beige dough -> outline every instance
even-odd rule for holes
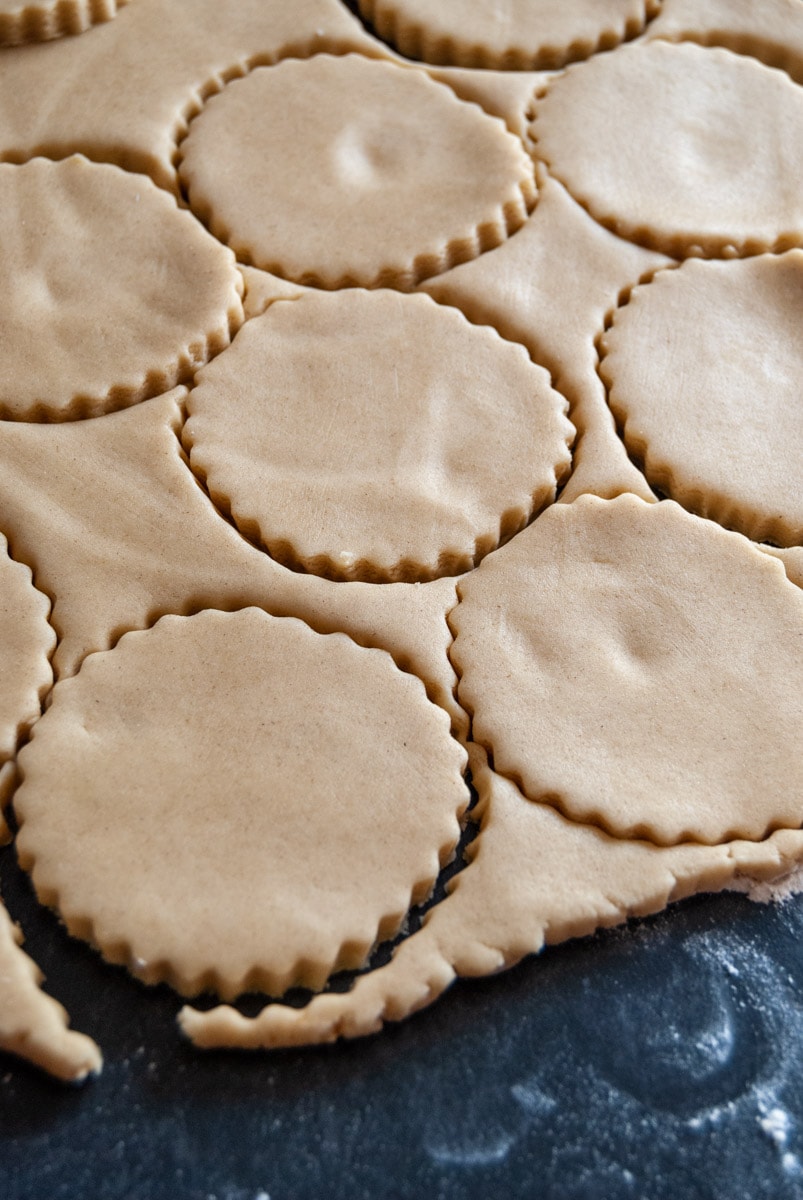
[[[457,977],[492,974],[549,945],[663,909],[666,905],[698,892],[740,886],[745,878],[772,880],[788,875],[803,851],[803,832],[782,830],[761,843],[737,842],[713,847],[690,843],[663,849],[644,841],[614,839],[592,826],[569,822],[549,806],[526,801],[513,783],[490,771],[481,756],[475,755],[471,770],[479,795],[480,836],[469,846],[471,862],[455,879],[450,895],[426,915],[422,929],[400,944],[389,964],[358,978],[349,993],[321,995],[301,1009],[272,1004],[251,1020],[227,1005],[204,1012],[186,1006],[178,1017],[183,1031],[199,1046],[277,1047],[357,1037],[377,1032],[385,1021],[398,1021],[433,1002]]]
[[[50,606],[49,599],[33,586],[30,569],[9,557],[6,539],[0,533],[0,678],[2,682],[0,689],[0,844],[8,840],[10,836],[2,813],[14,783],[13,759],[19,742],[40,715],[42,702],[53,681],[50,659],[56,642],[55,634],[48,621]]]
[[[517,782],[530,799],[549,802],[572,819],[596,824],[616,835],[669,845],[684,841],[719,843],[739,838],[758,840],[775,828],[799,826],[803,820],[803,693],[803,594],[787,580],[780,565],[739,536],[690,515],[670,501],[652,505],[624,495],[610,502],[588,497],[551,510],[459,584],[460,603],[449,619],[456,636],[452,651],[461,703],[473,717],[473,738],[487,749],[496,770]]]
[[[0,160],[23,161],[38,153],[59,159],[75,151],[151,176],[159,186],[178,193],[174,161],[176,140],[185,133],[188,119],[199,111],[204,99],[251,66],[273,62],[282,57],[352,49],[387,58],[385,48],[366,33],[340,0],[176,0],[137,0],[126,5],[114,21],[95,27],[90,36],[4,51],[0,73]]]
[[[614,46],[625,38],[638,35],[657,8],[657,0],[609,0],[603,6],[595,0],[525,0],[436,0],[358,0],[360,11],[380,37],[390,41],[402,55],[431,63],[515,70],[554,68]]]
[[[525,344],[534,360],[551,370],[556,388],[570,400],[570,416],[579,433],[573,449],[573,470],[560,495],[563,502],[589,491],[608,499],[627,490],[650,500],[652,493],[640,472],[631,464],[616,431],[597,370],[596,338],[622,290],[671,260],[619,239],[592,220],[559,183],[545,175],[539,179],[539,203],[521,231],[497,249],[425,283],[422,288],[441,302],[459,307],[474,323],[494,325],[505,338]]]
[[[701,44],[724,46],[738,53],[755,57],[769,66],[783,68],[798,83],[803,82],[803,6],[799,0],[717,0],[662,0],[661,9],[647,31],[647,38],[660,38],[673,41],[696,41]]]
[[[57,685],[49,708],[18,758],[23,781],[15,797],[18,853],[43,901],[57,906],[70,932],[92,939],[112,961],[123,961],[147,983],[166,979],[185,994],[212,988],[228,998],[254,988],[278,995],[295,984],[319,989],[334,970],[362,965],[376,940],[395,934],[411,904],[423,901],[459,838],[458,819],[470,798],[462,776],[466,753],[450,735],[447,714],[431,704],[419,679],[401,672],[383,651],[362,649],[342,634],[323,637],[299,621],[269,617],[259,609],[165,618],[149,631],[128,634],[110,651],[87,658],[77,676]],[[60,802],[53,804],[52,785],[58,773]]]
[[[89,1037],[68,1029],[67,1014],[59,1003],[41,990],[42,975],[35,963],[21,950],[22,934],[18,927],[12,923],[4,906],[0,901],[0,1049],[18,1055],[65,1082],[78,1083],[101,1070],[102,1058],[99,1049]]]
[[[780,72],[721,49],[705,49],[693,44],[672,45],[657,41],[646,45],[628,46],[573,68],[555,79],[537,105],[532,131],[536,153],[595,218],[620,234],[667,253],[682,256],[694,251],[721,256],[734,247],[740,253],[785,249],[803,242],[803,91]]]
[[[568,472],[573,428],[565,418],[566,400],[551,388],[547,372],[533,365],[522,346],[503,341],[493,329],[472,327],[459,311],[436,305],[429,297],[354,290],[341,295],[309,294],[291,302],[278,302],[244,328],[229,352],[200,372],[188,402],[189,417],[182,436],[193,466],[217,504],[232,515],[238,528],[287,565],[336,579],[425,580],[470,569],[482,556],[523,527],[534,513],[555,499],[556,485]]]
[[[803,318],[803,252],[796,250],[781,256],[768,255],[734,262],[687,262],[677,270],[662,272],[649,285],[635,289],[628,303],[616,312],[611,330],[602,338],[600,372],[609,390],[609,401],[630,454],[643,465],[649,482],[688,508],[753,538],[790,546],[803,541],[803,403],[800,398],[803,357],[799,334]]]
[[[497,245],[522,225],[536,198],[531,164],[520,143],[503,126],[422,73],[354,55],[339,58],[321,54],[309,60],[287,60],[274,67],[257,69],[210,100],[180,146],[180,174],[192,207],[215,234],[233,248],[239,260],[296,281],[332,289],[351,285],[409,289],[421,280]]]
[[[93,421],[52,425],[0,423],[0,507],[14,554],[34,567],[39,586],[54,599],[52,622],[60,637],[53,661],[58,678],[73,674],[86,654],[109,648],[124,631],[144,628],[166,613],[188,614],[206,608],[264,607],[276,616],[299,616],[320,633],[344,631],[362,645],[387,649],[399,666],[423,678],[429,697],[448,711],[456,730],[463,729],[466,717],[454,699],[455,678],[447,653],[451,638],[445,615],[456,604],[455,580],[445,579],[425,584],[337,583],[288,571],[254,548],[219,516],[183,461],[179,439],[184,389]]]
[[[0,294],[7,298],[0,312],[0,417],[24,420],[61,420],[90,416],[135,403],[175,385],[226,345],[242,320],[242,281],[230,252],[219,245],[150,180],[76,156],[57,163],[38,158],[22,166],[0,165]]]
[[[29,3],[24,0],[0,0],[0,47],[9,47],[34,42],[40,42],[85,32],[95,24],[111,20],[127,0],[35,0]]]

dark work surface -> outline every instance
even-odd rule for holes
[[[107,1058],[103,1076],[80,1089],[64,1088],[9,1057],[0,1058],[0,1199],[5,1200],[348,1200],[526,1197],[535,1200],[750,1200],[803,1198],[803,897],[769,909],[730,895],[692,900],[655,919],[547,952],[494,979],[459,983],[430,1009],[368,1040],[321,1049],[262,1054],[196,1052],[180,1040],[172,1021],[180,1002],[167,988],[146,989],[65,935],[52,915],[37,907],[8,849],[0,854],[0,885],[55,993],[72,1013],[75,1026],[97,1037]]]

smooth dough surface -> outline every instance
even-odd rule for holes
[[[803,542],[803,354],[799,334],[803,321],[803,252],[796,250],[780,256],[770,255],[729,262],[688,261],[677,270],[662,272],[648,285],[634,289],[629,302],[616,312],[611,330],[602,338],[600,372],[609,390],[609,401],[631,455],[643,465],[650,483],[695,512],[741,532],[756,541],[768,540],[786,546]]]
[[[685,255],[696,249],[707,256],[721,255],[733,247],[740,252],[786,249],[803,242],[803,91],[781,72],[723,49],[657,42],[624,47],[573,67],[555,79],[537,105],[532,130],[536,154],[596,218],[620,234],[669,254]]]
[[[521,70],[555,68],[574,60],[587,57],[599,49],[610,49],[626,37],[638,34],[657,7],[653,0],[609,0],[603,6],[596,0],[514,0],[437,0],[359,0],[360,11],[380,36],[391,42],[402,55],[435,64],[452,64],[467,67]]]
[[[665,844],[692,841],[714,844],[741,838],[759,840],[774,828],[797,828],[803,820],[803,693],[803,593],[788,581],[780,565],[741,537],[690,515],[671,501],[651,505],[625,495],[609,502],[587,497],[553,508],[459,584],[460,603],[449,618],[456,637],[451,653],[459,678],[458,697],[473,717],[473,737],[487,749],[496,770],[517,782],[529,799],[549,802],[572,819],[596,824],[613,834]]]
[[[274,557],[298,568],[338,579],[425,580],[470,569],[479,558],[523,527],[533,514],[555,498],[556,486],[569,470],[572,427],[565,417],[566,401],[551,387],[547,371],[532,364],[523,347],[502,340],[493,329],[473,327],[457,310],[436,305],[429,297],[354,290],[339,294],[309,294],[289,302],[277,302],[243,329],[230,350],[199,373],[190,397],[183,437],[193,468],[243,532],[265,545]]]
[[[58,1002],[41,990],[42,975],[35,963],[21,948],[22,936],[0,901],[0,1049],[18,1055],[65,1082],[77,1083],[101,1071],[102,1057],[97,1045],[87,1036],[69,1029],[67,1014]]]
[[[15,798],[20,862],[32,872],[39,899],[57,906],[70,931],[93,940],[109,959],[123,962],[148,983],[164,979],[186,994],[212,988],[228,998],[254,988],[278,995],[294,984],[320,988],[335,968],[361,966],[377,938],[395,934],[409,907],[425,898],[460,835],[458,821],[469,799],[462,775],[466,753],[450,735],[448,716],[427,699],[421,680],[400,671],[383,651],[362,649],[344,635],[321,636],[296,619],[274,618],[257,609],[164,618],[150,630],[125,635],[113,650],[87,658],[78,675],[57,685],[51,704],[19,758],[23,782]],[[58,803],[53,803],[52,782],[58,772]]]
[[[0,47],[11,47],[33,42],[41,42],[84,32],[97,23],[111,20],[127,0],[31,0],[0,0]]]
[[[230,335],[242,322],[242,281],[230,251],[218,244],[149,179],[74,156],[58,163],[38,158],[22,166],[0,164],[0,292],[6,299],[0,311],[0,418],[56,421],[98,415],[168,390],[230,342]]]
[[[307,60],[287,60],[235,81],[208,102],[180,146],[180,173],[192,207],[216,235],[232,247],[240,261],[297,281],[331,289],[353,285],[410,288],[421,280],[497,245],[522,225],[536,198],[532,166],[522,146],[500,123],[419,72],[357,56],[319,55]]]

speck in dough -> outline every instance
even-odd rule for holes
[[[603,338],[600,372],[609,390],[609,400],[629,452],[642,463],[649,482],[690,509],[757,540],[788,546],[803,542],[803,347],[799,338],[803,320],[803,252],[795,250],[781,256],[769,255],[729,262],[686,261],[679,269],[662,272],[648,285],[634,289],[629,302],[616,312],[613,326]]]
[[[550,170],[595,217],[616,232],[667,254],[683,256],[694,250],[709,256],[720,255],[730,247],[749,252],[784,249],[803,243],[803,91],[783,73],[722,49],[658,42],[624,47],[569,69],[553,81],[537,106],[532,130],[536,155],[546,162]]]
[[[386,652],[360,648],[343,634],[321,636],[296,619],[274,618],[257,609],[164,618],[148,631],[126,634],[113,650],[88,657],[77,676],[57,684],[50,707],[19,758],[23,781],[14,802],[19,819],[18,852],[42,900],[57,906],[70,931],[93,940],[110,960],[123,961],[146,982],[166,980],[187,994],[211,987],[226,997],[257,988],[277,995],[293,984],[321,988],[334,968],[362,965],[375,941],[396,931],[411,904],[423,900],[459,837],[458,818],[466,806],[465,753],[449,733],[449,717],[427,699],[421,680],[400,671]]]
[[[552,69],[610,47],[642,30],[648,17],[656,10],[655,0],[583,0],[484,0],[363,0],[359,0],[360,11],[380,36],[388,40],[405,56],[435,64],[457,65],[463,67],[527,70]]]
[[[231,246],[240,261],[300,282],[331,289],[348,286],[413,288],[417,282],[496,246],[522,225],[536,198],[532,164],[519,141],[501,123],[420,72],[352,55],[340,58],[322,54],[307,60],[287,60],[234,81],[206,104],[181,146],[180,173],[192,206],[216,236]]]
[[[184,437],[193,468],[203,477],[211,493],[246,535],[262,542],[274,557],[296,568],[340,579],[420,581],[464,570],[524,525],[533,513],[554,499],[557,483],[568,472],[573,428],[565,416],[567,401],[551,387],[547,371],[533,364],[521,346],[502,340],[492,329],[473,326],[455,309],[439,306],[428,297],[353,290],[336,295],[310,293],[297,300],[278,302],[244,327],[228,352],[198,374],[198,385],[190,395]]]
[[[38,157],[23,165],[0,164],[0,294],[5,298],[0,313],[0,419],[54,421],[101,415],[168,390],[223,347],[242,320],[242,282],[231,252],[214,241],[175,201],[146,178],[75,156],[57,163]]]
[[[625,495],[611,502],[589,497],[552,508],[458,585],[462,602],[449,618],[456,635],[452,656],[460,679],[458,697],[473,715],[473,736],[488,750],[496,770],[517,782],[529,799],[551,802],[571,819],[596,824],[617,836],[642,837],[665,846],[689,840],[712,844],[740,838],[759,840],[774,828],[798,828],[803,820],[803,694],[803,593],[787,580],[781,566],[741,537],[691,515],[669,500],[653,505]]]

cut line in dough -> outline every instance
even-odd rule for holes
[[[0,0],[0,47],[12,47],[30,43],[48,41],[70,35],[81,34],[97,24],[110,21],[128,0]]]
[[[22,781],[14,800],[18,821],[17,852],[42,901],[57,907],[69,931],[95,943],[109,961],[123,962],[146,983],[166,981],[186,995],[210,989],[228,998],[254,989],[277,995],[296,985],[320,989],[334,970],[362,966],[376,941],[396,934],[411,904],[424,900],[457,842],[469,794],[463,778],[466,753],[450,733],[448,715],[429,701],[419,678],[400,671],[387,652],[363,649],[343,634],[321,636],[295,618],[275,618],[253,607],[231,613],[208,610],[193,617],[165,617],[147,631],[125,634],[112,650],[87,657],[76,677],[60,682],[18,761]],[[59,774],[58,804],[52,800],[54,770]]]
[[[780,256],[770,255],[729,262],[688,261],[675,270],[659,272],[649,284],[634,289],[627,303],[616,311],[601,341],[600,374],[608,389],[608,399],[630,455],[641,465],[650,484],[691,510],[754,539],[790,546],[803,542],[803,408],[800,401],[803,358],[798,337],[803,319],[803,251],[795,250]]]
[[[198,223],[146,177],[127,174],[115,166],[94,164],[79,155],[58,162],[37,158],[23,165],[0,164],[0,293],[6,297],[0,316],[0,418],[13,420],[60,421],[91,417],[139,402],[191,377],[193,371],[226,346],[243,319],[241,299],[243,284],[231,251],[215,242]]]
[[[568,402],[551,387],[548,372],[532,363],[523,347],[503,340],[493,329],[472,326],[456,309],[439,306],[427,296],[353,290],[338,295],[310,293],[290,302],[277,301],[242,330],[229,350],[200,372],[189,396],[183,438],[192,466],[217,504],[247,537],[285,565],[332,579],[377,582],[427,580],[468,570],[555,499],[557,486],[568,474],[574,429],[565,417]]]
[[[332,289],[354,286],[410,289],[423,279],[496,246],[522,225],[537,199],[532,166],[519,140],[475,105],[460,101],[450,89],[416,70],[351,54],[285,60],[274,66],[258,68],[209,100],[179,147],[179,173],[193,209],[218,238],[232,247],[239,261],[303,284]]]
[[[695,255],[724,257],[788,249],[803,243],[803,92],[784,73],[722,49],[654,41],[625,47],[570,68],[554,79],[536,105],[531,132],[537,156],[598,221],[622,236],[676,257]]]
[[[670,845],[688,841],[710,844],[765,838],[772,829],[799,827],[803,819],[803,696],[799,685],[803,672],[803,596],[777,563],[742,537],[691,515],[670,500],[651,505],[626,494],[608,502],[590,496],[547,510],[535,523],[458,583],[460,602],[448,618],[456,637],[450,653],[459,679],[457,696],[472,718],[472,737],[486,749],[495,769],[516,782],[530,799],[550,803],[571,819],[597,825],[614,835]]]
[[[610,0],[603,6],[593,0],[514,0],[436,0],[358,0],[359,10],[377,34],[407,58],[438,65],[518,71],[554,69],[612,47],[643,32],[648,21],[659,11],[659,0]]]

